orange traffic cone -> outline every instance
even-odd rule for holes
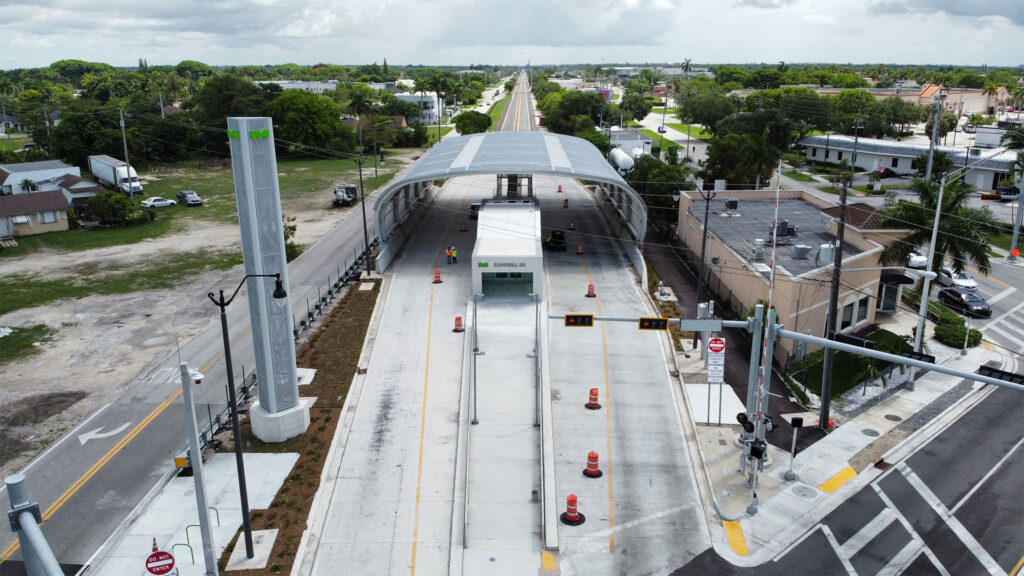
[[[435,269],[433,277],[433,282],[434,284],[441,283],[443,283],[442,282],[439,270]]]
[[[577,511],[577,496],[571,493],[567,498],[567,504],[566,511],[560,517],[561,521],[565,524],[572,526],[581,525],[585,520],[585,516]]]
[[[462,316],[456,316],[454,326],[453,332],[460,333],[465,331],[463,324],[463,320]]]
[[[588,454],[587,468],[583,471],[583,476],[590,478],[600,478],[603,474],[598,465],[598,453],[591,450]]]
[[[588,286],[588,290],[586,296],[586,297],[591,298],[595,298],[596,296],[594,285],[595,284],[591,283]],[[434,281],[438,282],[441,280],[436,280]]]
[[[596,410],[602,408],[598,401],[598,388],[591,388],[589,392],[589,401],[585,405],[585,407],[591,410]]]
[[[570,231],[574,231],[576,229],[575,226],[574,220],[570,219],[568,228]]]
[[[153,541],[152,548],[152,552],[158,552],[159,550],[157,544],[156,538],[154,536]]]
[[[563,202],[563,208],[567,208],[569,207],[569,203],[568,198],[565,198]]]
[[[467,230],[467,226],[465,222],[462,222],[460,227],[460,231],[462,232],[466,232]]]
[[[583,244],[581,243],[579,243],[577,247],[576,255],[583,255],[584,253],[583,248]]]

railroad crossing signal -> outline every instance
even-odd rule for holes
[[[564,325],[568,327],[592,327],[594,324],[594,316],[590,314],[580,314],[572,315],[566,314],[564,321]]]
[[[659,317],[640,317],[638,327],[641,330],[657,330],[664,331],[668,329],[668,319]]]

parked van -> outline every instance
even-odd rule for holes
[[[481,203],[472,203],[469,209],[469,219],[477,219],[478,215],[481,205]]]

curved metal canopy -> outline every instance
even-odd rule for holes
[[[384,243],[390,243],[396,227],[415,207],[422,192],[432,180],[478,174],[545,174],[567,177],[600,184],[608,206],[622,220],[631,240],[639,246],[646,228],[647,212],[643,200],[621,177],[592,143],[578,137],[542,132],[489,132],[445,139],[430,149],[417,163],[377,194],[375,209],[378,234]],[[385,268],[390,257],[386,255],[382,263]]]

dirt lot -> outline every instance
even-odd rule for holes
[[[52,305],[15,311],[0,317],[0,326],[21,327],[44,324],[56,330],[49,341],[40,345],[40,353],[0,367],[0,477],[5,477],[23,467],[32,457],[96,410],[116,398],[126,383],[138,378],[174,351],[177,341],[184,343],[217,320],[204,294],[234,282],[241,275],[241,265],[233,270],[207,272],[186,278],[186,284],[176,290],[62,300]],[[240,245],[237,225],[194,221],[186,232],[150,239],[132,245],[73,252],[36,252],[24,257],[4,259],[2,265],[5,274],[27,272],[60,278],[82,263],[95,263],[100,270],[113,264],[134,262],[172,252],[188,252],[211,246],[230,248]],[[338,220],[354,209],[326,210],[322,204],[287,206],[285,212],[296,217],[296,241],[308,246],[330,231]],[[396,159],[408,164],[420,151]],[[331,189],[324,189],[322,199]]]

